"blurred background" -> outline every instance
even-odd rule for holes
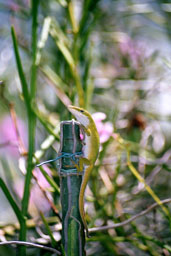
[[[70,104],[80,104],[79,85],[83,89],[84,106],[93,114],[100,135],[101,147],[100,156],[86,192],[87,221],[90,227],[105,225],[115,222],[121,222],[149,207],[154,201],[144,187],[143,183],[139,182],[129,170],[126,160],[126,149],[120,146],[116,138],[121,136],[126,146],[131,152],[131,162],[155,193],[162,200],[170,197],[171,193],[171,82],[171,4],[169,0],[91,0],[77,0],[73,1],[61,0],[39,1],[38,28],[38,43],[37,62],[38,70],[36,102],[33,103],[37,119],[35,142],[35,154],[40,161],[55,158],[59,145],[59,133],[58,126],[60,122],[71,118],[66,106]],[[22,62],[27,81],[30,82],[31,54],[32,50],[31,41],[31,4],[29,0],[0,0],[0,133],[0,174],[19,206],[22,197],[28,146],[27,115],[15,60],[11,35],[11,24],[15,27]],[[159,207],[146,215],[123,227],[95,233],[87,242],[87,255],[143,255],[170,255],[171,249],[171,235],[168,219]],[[61,211],[59,193],[54,192],[38,168],[35,168],[32,183],[29,208],[30,219],[36,221],[36,225],[32,223],[28,229],[28,240],[45,244],[50,244],[50,240],[40,220],[39,212],[42,211],[47,218],[52,218],[51,228],[57,242],[60,247],[60,225],[53,222],[54,213],[51,202],[55,203],[56,211]],[[0,214],[0,237],[1,241],[16,239],[18,234],[17,220],[4,194],[0,192],[1,207]],[[56,163],[44,167],[45,171],[59,186],[58,167]],[[15,255],[14,248],[0,247],[0,255]],[[28,255],[48,255],[36,249],[28,249]],[[67,8],[71,1],[72,9]],[[45,141],[47,146],[42,146]]]

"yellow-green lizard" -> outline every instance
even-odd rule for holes
[[[85,134],[84,133],[83,150],[83,156],[80,160],[80,170],[83,170],[83,166],[84,168],[84,174],[80,190],[79,199],[79,209],[83,224],[86,231],[87,237],[88,235],[88,229],[87,224],[85,219],[84,204],[84,197],[85,189],[89,179],[91,172],[93,168],[99,152],[99,144],[100,146],[99,138],[99,134],[98,134],[96,126],[92,117],[90,113],[84,109],[79,107],[73,106],[68,106],[69,110],[80,123],[82,127]]]

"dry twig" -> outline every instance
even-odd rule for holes
[[[144,210],[141,212],[122,222],[114,224],[103,226],[102,227],[90,228],[89,231],[90,233],[97,232],[105,230],[112,229],[126,225],[138,218],[146,214],[155,208],[159,206],[159,204],[158,203],[154,203],[145,210]],[[167,198],[169,199],[161,200],[162,204],[166,204],[171,202],[171,198]]]

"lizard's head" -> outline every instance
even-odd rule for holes
[[[91,119],[90,121],[90,114],[85,109],[78,107],[70,105],[68,107],[69,110],[74,116],[83,126],[87,127],[90,123]]]

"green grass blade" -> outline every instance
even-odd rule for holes
[[[67,5],[67,0],[56,0],[61,6],[66,7]]]
[[[79,30],[76,18],[75,19],[74,7],[74,3],[72,0],[68,2],[68,11],[69,15],[72,28],[74,34],[75,32],[75,35],[78,31]]]
[[[80,27],[79,31],[80,35],[84,35],[85,31],[86,28],[87,30],[88,24],[86,24],[91,22],[89,21],[93,19],[90,19],[90,17],[91,16],[95,13],[97,9],[97,5],[99,1],[100,0],[92,0],[94,1],[88,0],[84,0],[82,7],[82,16],[80,22]]]
[[[61,78],[58,74],[53,71],[50,67],[46,65],[47,66],[43,66],[42,69],[41,69],[44,74],[58,87],[65,91],[68,91],[68,86]]]
[[[40,167],[39,167],[41,172],[47,181],[52,187],[55,191],[56,192],[59,194],[60,194],[60,190],[58,186],[55,182],[46,172],[41,165]]]
[[[62,43],[62,44],[66,45],[64,46],[68,48],[72,45],[71,44],[65,33],[64,33],[60,27],[59,23],[53,18],[51,20],[51,24],[50,31],[53,35],[53,38],[57,40],[60,40]]]
[[[21,211],[14,200],[9,191],[6,185],[2,179],[0,177],[0,187],[3,191],[12,208],[20,224],[21,224],[24,218],[21,212]]]
[[[49,84],[50,84],[54,87],[55,91],[56,94],[59,100],[66,106],[71,105],[72,103],[70,99],[64,91],[64,88],[61,88],[63,84],[65,88],[66,86],[67,88],[67,86],[56,73],[54,73],[49,67],[45,69],[42,69],[43,74],[45,75],[45,79],[48,79]],[[68,91],[68,88],[65,90]]]
[[[45,153],[46,150],[55,142],[56,138],[58,135],[60,131],[60,125],[57,125],[53,130],[53,132],[55,135],[56,136],[50,135],[45,139],[41,145],[39,150],[38,150],[34,153],[35,163],[34,161],[35,165]]]
[[[32,60],[31,75],[30,87],[31,89],[30,95],[32,100],[35,96],[36,92],[36,88],[37,72],[36,58],[37,54],[37,30],[38,24],[37,20],[38,14],[38,10],[39,0],[32,0]]]
[[[79,101],[79,105],[82,107],[86,106],[85,105],[84,96],[83,86],[82,88],[80,77],[77,68],[77,66],[69,48],[69,44],[66,44],[66,38],[63,34],[62,30],[60,28],[54,20],[52,20],[50,31],[50,33],[56,44],[58,48],[62,54],[65,60],[68,64],[70,69],[70,71],[75,81],[75,83],[78,95]]]
[[[38,46],[36,60],[36,65],[38,66],[40,64],[41,56],[41,52],[44,47],[45,47],[46,41],[47,41],[50,27],[51,19],[50,17],[46,17],[44,20],[44,21],[43,25],[40,39],[38,43]]]
[[[53,236],[53,234],[48,224],[48,222],[47,222],[45,217],[41,211],[40,214],[40,215],[43,222],[47,231],[49,236],[50,236],[52,245],[55,249],[57,243],[56,242],[56,241]]]
[[[40,122],[42,124],[49,134],[53,135],[58,142],[59,140],[59,135],[57,134],[55,134],[54,130],[50,127],[50,123],[48,122],[47,118],[43,118],[43,116],[39,111],[36,106],[35,104],[34,107],[32,105],[32,109],[34,113]]]
[[[22,65],[20,56],[19,54],[18,45],[15,32],[13,25],[11,28],[11,33],[12,37],[13,45],[16,61],[18,71],[20,80],[22,86],[22,90],[25,102],[27,109],[29,109],[29,105],[30,99],[29,94],[28,87],[24,73]]]

